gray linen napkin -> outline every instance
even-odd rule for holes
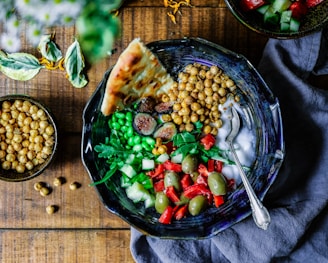
[[[280,101],[283,120],[286,149],[285,161],[276,181],[268,193],[264,201],[271,214],[272,222],[266,231],[257,228],[250,217],[210,239],[199,241],[184,241],[164,240],[145,236],[131,227],[131,252],[136,262],[165,262],[169,263],[188,262],[254,262],[258,263],[271,262],[328,262],[328,110],[328,91],[319,89],[310,85],[307,80],[310,75],[328,74],[328,39],[324,32],[319,32],[296,40],[269,40],[258,68],[264,79]]]

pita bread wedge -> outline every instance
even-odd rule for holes
[[[123,109],[126,105],[143,97],[152,96],[156,98],[167,91],[172,85],[174,81],[155,55],[138,39],[134,39],[122,53],[118,59],[110,74],[106,84],[106,89],[103,101],[102,100],[101,110],[104,115],[107,116],[118,110]]]

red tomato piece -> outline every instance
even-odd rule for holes
[[[215,139],[214,135],[210,134],[206,134],[200,141],[200,143],[204,146],[205,150],[208,150],[212,148],[215,143],[216,139]]]
[[[182,171],[182,167],[181,164],[174,163],[169,160],[168,160],[163,163],[165,171],[166,170],[168,170],[176,172],[180,172]]]
[[[154,170],[147,172],[147,175],[151,177],[152,178],[156,178],[160,179],[157,177],[161,177],[164,178],[164,173],[163,175],[165,168],[164,170],[164,165],[162,164],[158,164],[155,168]]]
[[[183,206],[179,208],[176,212],[174,216],[176,220],[179,220],[183,218],[187,215],[188,209],[188,205],[183,205]]]
[[[167,207],[161,215],[159,219],[159,222],[163,224],[170,224],[173,216],[173,208],[171,206],[167,206]]]
[[[203,195],[209,197],[212,195],[211,191],[203,184],[197,184],[197,183],[195,184],[190,186],[186,189],[185,189],[183,193],[185,197],[191,199],[196,196],[199,195]]]
[[[215,169],[215,160],[211,159],[209,159],[208,162],[207,167],[208,165],[208,172],[213,172]]]
[[[305,2],[301,1],[295,1],[297,2],[293,2],[288,9],[292,11],[292,17],[297,18],[295,19],[300,19],[305,15],[306,15],[308,11],[308,7],[306,6]]]
[[[164,180],[162,179],[153,183],[154,191],[156,192],[160,192],[164,191],[165,187],[164,184]]]
[[[240,3],[241,8],[245,11],[250,11],[260,7],[261,6],[265,4],[265,1],[263,0],[241,0]]]
[[[185,176],[184,174],[180,181],[182,188],[182,189],[186,189],[188,186],[192,185],[193,182],[189,174],[185,174]]]
[[[168,186],[165,191],[165,193],[170,200],[175,203],[175,202],[179,202],[180,200],[178,195],[174,187],[172,186]]]
[[[222,205],[223,203],[224,205],[224,196],[220,195],[214,195],[213,197],[214,199],[214,203],[216,207],[218,207]]]
[[[198,165],[198,169],[197,169],[199,174],[207,177],[209,173],[209,172],[207,168],[204,164],[202,164],[202,163]]]
[[[216,160],[215,163],[215,171],[216,171],[220,173],[222,172],[223,164],[223,162],[221,161]]]

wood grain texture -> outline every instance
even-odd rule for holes
[[[198,37],[206,39],[245,56],[255,67],[260,59],[267,38],[250,31],[236,20],[228,10],[223,0],[191,0],[193,7],[182,7],[177,17],[177,24],[173,24],[167,15],[168,9],[163,6],[163,1],[143,0],[131,0],[125,2],[119,13],[122,23],[122,34],[115,44],[113,55],[87,67],[86,72],[89,82],[85,88],[77,89],[71,86],[63,71],[51,71],[44,69],[33,79],[25,82],[15,81],[0,73],[0,95],[19,93],[28,94],[44,102],[54,114],[57,120],[60,134],[59,147],[56,158],[49,168],[40,176],[29,181],[18,183],[11,183],[0,181],[0,262],[12,263],[39,262],[67,262],[71,263],[108,262],[133,262],[129,249],[130,227],[123,220],[107,211],[101,202],[94,188],[89,187],[90,179],[82,163],[80,156],[81,147],[82,113],[83,109],[107,70],[114,65],[119,55],[129,42],[139,36],[145,43],[167,39],[177,39],[187,37]],[[64,54],[76,35],[75,27],[61,28],[52,28],[56,35],[56,42]],[[50,195],[43,197],[33,188],[33,184],[40,181],[47,183],[53,189]],[[22,36],[22,52],[27,52],[38,56],[36,49]],[[46,205],[58,205],[59,210],[54,215],[48,215],[45,210]],[[66,183],[59,187],[53,187],[53,180],[60,176],[66,178]],[[75,191],[69,190],[69,183],[78,181],[82,186]]]
[[[40,231],[32,229],[33,230],[0,230],[0,262],[11,263],[29,263],[40,262],[63,263],[79,263],[83,262],[92,263],[103,263],[124,262],[129,263],[134,261],[128,249],[130,234],[129,230],[74,230],[46,230]]]

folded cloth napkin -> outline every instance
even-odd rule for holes
[[[267,231],[257,228],[250,216],[244,220],[225,230],[212,238],[199,241],[177,240],[165,240],[143,235],[135,229],[131,227],[131,252],[136,262],[149,262],[153,263],[162,262],[173,263],[184,262],[240,262],[244,263],[285,262],[302,262],[321,263],[328,262],[328,132],[328,83],[327,90],[320,89],[309,84],[308,79],[310,75],[328,74],[328,45],[327,32],[324,30],[296,40],[280,40],[270,39],[266,46],[261,60],[258,69],[270,88],[279,99],[282,113],[286,151],[285,160],[276,180],[265,198],[264,203],[269,210],[272,220]]]

